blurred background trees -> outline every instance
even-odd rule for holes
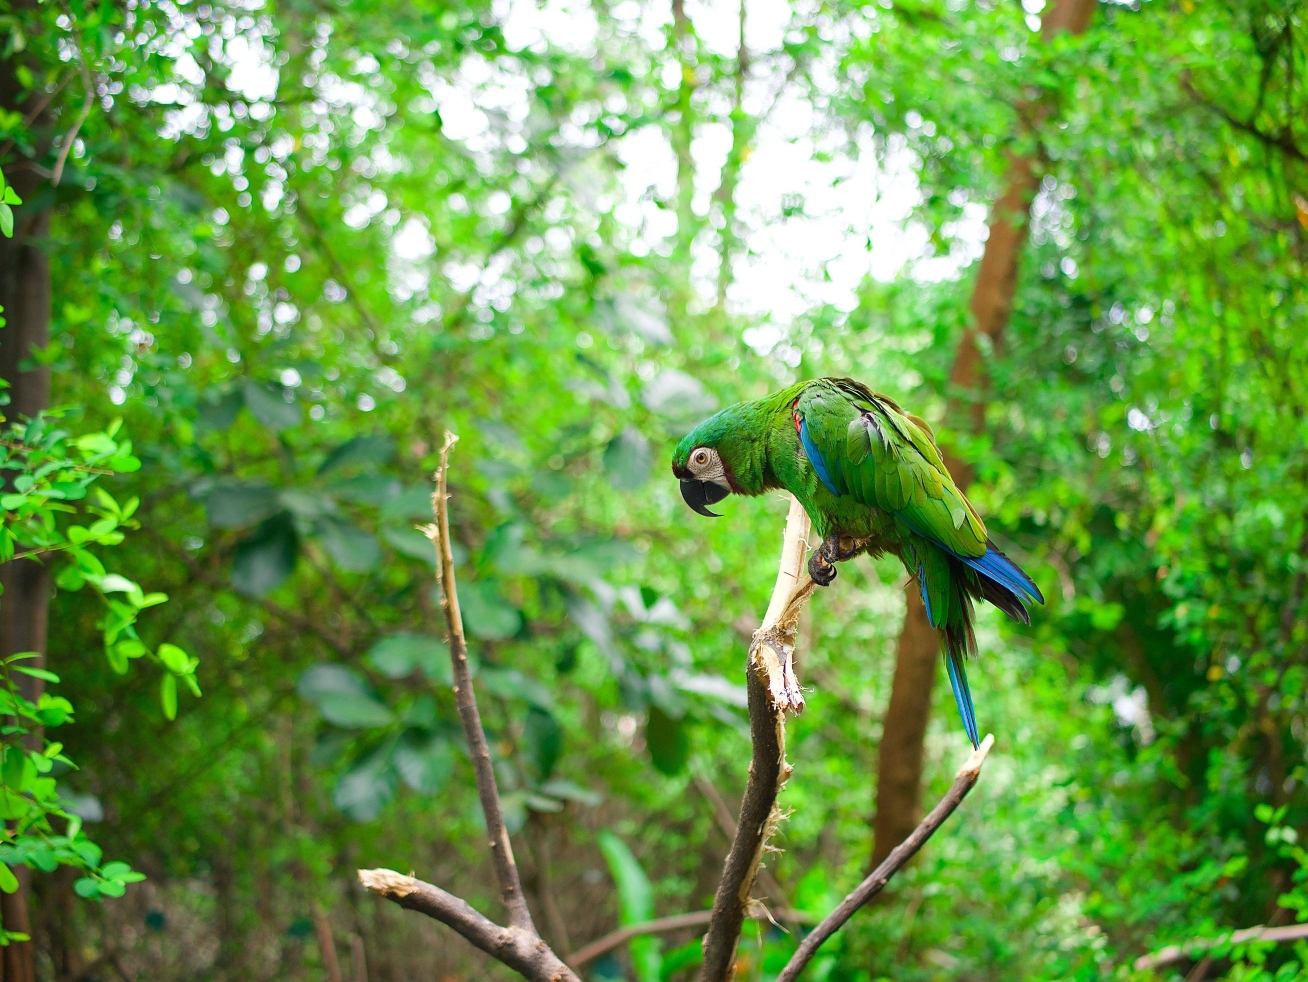
[[[0,364],[11,387],[10,419],[63,406],[62,429],[89,435],[120,419],[142,468],[97,479],[118,502],[139,496],[138,529],[112,551],[113,569],[172,599],[139,626],[151,651],[167,640],[198,658],[199,699],[183,687],[170,721],[155,672],[118,673],[102,649],[104,602],[60,577],[66,558],[4,568],[3,654],[32,650],[41,605],[13,603],[17,582],[40,581],[49,605],[46,663],[77,715],[58,732],[77,768],[55,773],[61,798],[103,849],[148,874],[119,900],[79,900],[73,870],[24,873],[17,899],[30,915],[32,941],[5,953],[5,978],[326,978],[315,903],[346,954],[357,935],[373,980],[488,976],[499,971],[451,936],[365,898],[352,882],[356,866],[414,869],[493,911],[469,771],[453,711],[427,541],[411,527],[429,516],[428,479],[445,427],[462,436],[454,484],[464,609],[500,778],[537,921],[560,949],[581,946],[619,923],[706,908],[726,847],[714,800],[734,809],[748,759],[740,669],[785,510],[780,501],[734,502],[721,522],[691,520],[665,471],[671,443],[710,409],[813,375],[852,374],[926,415],[964,474],[997,542],[1035,573],[1049,601],[1025,633],[987,619],[974,684],[982,725],[999,739],[985,782],[880,905],[858,916],[809,972],[825,979],[1103,978],[1162,943],[1297,917],[1296,831],[1305,825],[1308,490],[1302,12],[1296,3],[1099,3],[1054,28],[1071,3],[682,3],[225,4],[128,1],[5,6],[0,167],[19,194],[13,238],[0,240]],[[764,891],[818,913],[860,878],[873,854],[876,779],[898,769],[911,814],[917,785],[943,788],[965,745],[942,686],[914,688],[924,739],[882,740],[906,611],[900,570],[859,560],[816,600],[800,638],[809,709],[792,726],[790,809]],[[644,940],[590,966],[594,977],[690,978],[698,942],[689,932]],[[777,930],[742,943],[744,977],[767,978],[794,944]],[[1203,971],[1294,975],[1297,953],[1283,945],[1259,968],[1217,960]],[[998,322],[993,332],[973,298],[1007,284]],[[986,262],[1005,241],[1009,254],[993,280]]]

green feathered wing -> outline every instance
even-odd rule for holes
[[[895,402],[850,379],[824,379],[806,386],[793,407],[802,445],[818,477],[832,493],[886,513],[894,522],[902,561],[917,577],[930,622],[943,632],[951,684],[970,738],[975,746],[979,735],[963,665],[965,655],[974,652],[972,597],[985,598],[1018,620],[1027,621],[1026,600],[1043,598],[1031,580],[988,541],[985,525],[950,477],[927,422],[902,410]]]

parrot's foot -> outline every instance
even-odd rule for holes
[[[869,540],[865,539],[857,539],[832,533],[826,537],[810,559],[808,565],[809,573],[814,582],[821,586],[827,586],[836,578],[837,572],[835,563],[845,561],[861,553]]]
[[[825,544],[810,557],[808,564],[809,575],[816,584],[824,587],[829,585],[837,576],[837,571],[833,562],[825,555]]]

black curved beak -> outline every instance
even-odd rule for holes
[[[709,517],[721,517],[720,515],[709,510],[707,506],[719,502],[730,494],[730,490],[714,482],[697,480],[688,480],[684,479],[680,481],[681,495],[690,508],[697,513]]]

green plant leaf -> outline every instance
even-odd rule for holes
[[[381,547],[374,536],[344,520],[325,515],[317,524],[318,538],[336,564],[344,570],[352,572],[365,572],[375,567],[381,558]]]
[[[548,781],[562,752],[564,735],[562,727],[554,715],[547,710],[532,705],[528,711],[524,727],[524,740],[540,781]]]
[[[416,792],[429,795],[437,793],[447,782],[452,773],[454,764],[454,748],[444,736],[436,735],[423,740],[407,737],[399,743],[394,752],[393,763],[404,783]]]
[[[603,831],[598,835],[598,843],[617,888],[619,903],[619,924],[625,927],[654,919],[653,889],[643,868],[622,839],[611,832]],[[639,982],[658,982],[660,973],[660,944],[655,937],[641,936],[631,940],[628,945]]]
[[[161,680],[161,686],[160,695],[162,708],[165,718],[169,720],[175,720],[177,713],[177,692],[176,677],[172,674],[164,674]]]
[[[429,636],[405,632],[398,632],[378,640],[368,654],[369,663],[387,677],[395,679],[404,678],[419,670],[431,680],[447,686],[452,683],[452,672],[448,647],[443,641]]]
[[[478,581],[459,588],[459,600],[465,628],[471,635],[484,640],[502,640],[517,634],[523,624],[520,613],[502,597],[494,583],[490,581]]]
[[[317,701],[320,712],[327,721],[342,728],[359,729],[387,726],[394,722],[395,718],[389,708],[372,696],[363,694],[337,692],[322,695]]]
[[[646,732],[646,741],[652,762],[657,770],[666,775],[674,776],[683,770],[689,758],[690,748],[689,734],[682,718],[673,718],[657,705],[651,704],[649,710]]]
[[[215,485],[204,497],[210,524],[217,528],[242,528],[254,525],[277,514],[282,508],[276,487],[261,483],[226,482]]]
[[[283,513],[263,522],[252,536],[238,544],[233,561],[232,582],[237,591],[253,597],[262,597],[284,583],[294,572],[299,550],[298,538],[290,516]]]
[[[364,436],[355,437],[338,446],[330,452],[318,470],[319,475],[354,466],[380,466],[389,461],[394,454],[395,448],[394,440],[387,436]]]
[[[262,385],[252,380],[248,380],[243,387],[244,400],[247,407],[256,420],[275,433],[294,427],[302,421],[301,407],[293,402],[287,402],[283,395],[284,389],[279,386],[273,387]]]
[[[622,491],[634,491],[645,485],[649,480],[652,457],[652,452],[649,440],[636,427],[628,426],[610,441],[603,455],[603,463],[611,486]]]

